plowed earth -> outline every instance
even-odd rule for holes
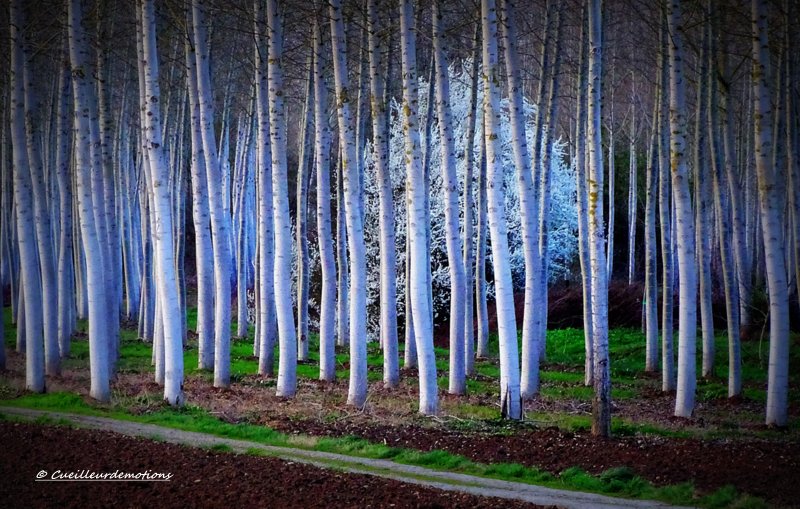
[[[359,507],[494,508],[498,507],[521,508],[541,507],[520,502],[445,491],[371,476],[343,473],[276,459],[210,451],[128,437],[108,432],[5,422],[0,424],[0,507],[61,507],[65,508],[128,507],[190,508],[195,507],[288,507],[309,508]],[[130,472],[169,472],[173,477],[167,482],[101,481],[78,482],[43,482],[35,480],[39,471],[51,473],[59,469],[63,471]]]

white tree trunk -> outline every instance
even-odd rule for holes
[[[258,373],[262,375],[272,375],[274,368],[274,347],[277,331],[277,318],[275,314],[274,277],[274,221],[272,212],[273,192],[271,160],[270,122],[268,104],[268,78],[266,73],[267,51],[265,44],[265,14],[262,0],[254,0],[256,45],[254,58],[255,62],[255,77],[257,124],[257,158],[258,186],[257,190],[258,212],[258,274],[257,278],[259,323],[254,343],[258,343],[258,352],[259,358]]]
[[[475,215],[474,182],[474,142],[477,120],[477,99],[479,63],[480,53],[480,26],[476,24],[473,44],[472,63],[470,73],[471,82],[469,115],[467,120],[465,154],[464,197],[463,227],[464,233],[465,291],[465,329],[464,334],[465,354],[465,370],[467,377],[475,374],[475,272],[475,245],[474,241],[475,231],[474,219]]]
[[[702,377],[710,377],[713,373],[715,349],[712,301],[711,257],[712,235],[710,217],[713,211],[710,201],[714,198],[711,192],[712,174],[709,166],[708,147],[707,110],[708,94],[707,89],[709,34],[709,22],[703,27],[702,53],[700,59],[700,78],[697,90],[694,157],[694,186],[696,210],[696,236],[698,275],[701,316],[703,353],[702,358]]]
[[[752,25],[753,45],[752,94],[754,105],[755,156],[766,263],[767,281],[770,305],[770,347],[767,394],[766,425],[785,426],[788,421],[789,314],[788,297],[783,237],[783,209],[779,195],[778,182],[775,175],[776,169],[770,167],[773,138],[772,127],[773,118],[770,87],[767,2],[763,0],[752,0]]]
[[[668,5],[668,19],[671,42],[669,46],[670,70],[670,130],[671,152],[670,163],[677,227],[677,249],[680,285],[679,325],[678,372],[675,415],[681,417],[690,417],[694,411],[696,386],[697,285],[697,262],[695,256],[695,230],[686,151],[687,130],[685,88],[683,68],[683,23],[679,0],[675,0]]]
[[[418,106],[418,86],[416,56],[416,35],[413,30],[412,5],[411,0],[400,0],[400,20],[402,59],[404,127],[406,158],[407,213],[408,221],[407,233],[410,244],[406,259],[412,259],[411,268],[406,290],[410,296],[413,318],[414,332],[413,336],[416,349],[419,371],[420,399],[419,412],[426,415],[436,414],[438,407],[437,382],[430,303],[428,299],[427,282],[425,263],[419,263],[427,259],[427,253],[425,199],[425,177],[421,159],[422,153],[420,142]]]
[[[351,281],[349,302],[350,306],[350,380],[348,394],[348,404],[358,407],[364,407],[367,395],[366,306],[366,287],[367,283],[366,260],[362,211],[362,199],[356,145],[355,129],[350,109],[352,99],[347,73],[344,24],[344,17],[341,0],[332,0],[330,4],[331,33],[337,108],[339,127],[339,142],[342,149],[342,159],[341,163],[343,176],[347,235],[350,259],[350,271]]]
[[[391,177],[388,160],[387,104],[385,100],[385,85],[382,74],[382,49],[378,32],[380,28],[376,4],[376,0],[369,0],[367,4],[368,11],[369,33],[368,37],[370,66],[370,85],[374,155],[378,179],[380,244],[380,332],[384,353],[384,385],[388,388],[396,388],[399,383],[399,371],[396,290],[395,220]]]
[[[331,193],[330,180],[331,170],[330,149],[331,139],[328,110],[327,87],[324,71],[324,62],[325,48],[323,42],[319,17],[315,15],[314,24],[314,50],[313,69],[314,73],[315,161],[317,180],[316,200],[317,204],[317,225],[319,244],[322,286],[319,339],[320,349],[320,380],[331,382],[335,380],[335,332],[337,277],[331,213]]]
[[[463,244],[459,229],[459,196],[455,157],[455,145],[450,100],[446,38],[439,0],[433,3],[433,44],[436,78],[436,107],[438,119],[442,167],[442,179],[445,190],[445,231],[450,280],[450,336],[449,369],[449,393],[454,394],[464,394],[466,390],[464,339],[464,321],[456,318],[464,316],[466,311],[464,299],[465,288],[463,252]]]
[[[289,211],[286,151],[286,124],[283,94],[283,71],[282,67],[283,47],[282,19],[278,13],[277,0],[267,0],[268,52],[268,72],[270,115],[270,128],[272,155],[273,215],[275,234],[274,280],[275,304],[278,326],[279,348],[279,362],[277,388],[277,395],[281,397],[292,397],[296,394],[297,376],[296,370],[297,360],[297,341],[292,309],[291,282],[292,249],[291,222]]]
[[[306,87],[306,94],[301,121],[296,189],[296,226],[295,230],[297,250],[297,326],[298,360],[308,361],[309,349],[309,288],[310,264],[308,238],[308,197],[310,182],[313,144],[312,139],[312,131],[314,119],[314,114],[312,105],[313,83],[314,77],[311,60],[313,56],[309,52],[308,63],[308,77]]]
[[[602,25],[600,0],[590,0],[588,7],[589,40],[588,113],[588,134],[589,174],[588,178],[590,251],[592,287],[592,299],[594,363],[594,385],[592,434],[602,436],[609,436],[611,431],[611,386],[608,347],[608,280],[606,272],[603,214],[603,163],[601,131],[602,59]]]
[[[508,72],[508,92],[510,100],[510,113],[511,133],[520,205],[522,244],[525,261],[525,299],[522,332],[522,355],[521,396],[526,399],[532,398],[539,392],[539,337],[536,333],[534,319],[537,312],[537,298],[535,273],[542,264],[538,244],[539,234],[538,211],[530,157],[528,153],[525,129],[526,120],[523,103],[523,89],[516,43],[517,36],[514,24],[515,17],[513,4],[506,0],[501,2],[504,22],[502,34],[506,65]],[[487,125],[490,132],[495,133],[496,125]],[[493,157],[489,156],[490,166]],[[494,252],[494,234],[492,247]],[[486,47],[484,40],[484,52]]]
[[[519,360],[516,322],[505,215],[505,206],[499,135],[500,97],[497,45],[498,35],[498,22],[494,0],[482,0],[481,5],[482,12],[484,109],[487,170],[487,193],[489,224],[492,246],[500,353],[500,380],[501,414],[507,418],[517,420],[522,418]]]
[[[594,378],[594,358],[592,316],[592,293],[589,236],[587,178],[587,150],[586,141],[588,86],[588,70],[587,49],[588,29],[586,16],[583,16],[580,44],[578,90],[576,152],[576,180],[578,227],[578,237],[579,259],[581,271],[584,335],[585,365],[584,382],[585,386],[592,386]]]
[[[231,267],[230,220],[223,194],[223,186],[218,185],[225,179],[220,167],[214,130],[214,104],[211,86],[205,25],[205,0],[194,0],[192,4],[194,44],[196,49],[196,56],[202,140],[204,152],[211,218],[212,240],[214,257],[215,299],[214,387],[228,387],[230,383],[230,324],[231,320],[230,281]]]
[[[35,392],[45,392],[45,372],[43,326],[42,293],[37,256],[37,231],[35,227],[35,214],[29,157],[27,149],[24,69],[27,58],[27,43],[23,29],[25,22],[22,0],[15,0],[10,3],[10,28],[11,72],[10,81],[11,99],[10,120],[13,154],[14,196],[17,224],[17,235],[20,257],[21,281],[24,294],[24,324],[26,379],[26,389]],[[18,324],[19,329],[23,331],[23,324]]]
[[[104,402],[110,401],[108,344],[106,335],[108,315],[103,258],[93,213],[94,204],[91,189],[91,173],[101,169],[94,166],[93,150],[98,141],[97,113],[91,74],[85,71],[90,68],[90,46],[88,24],[83,13],[83,2],[79,0],[69,0],[69,35],[72,88],[74,97],[75,161],[77,189],[75,195],[77,199],[80,225],[80,235],[86,262],[86,278],[89,327],[89,356],[91,380],[90,396]]]
[[[214,365],[214,272],[208,190],[205,163],[203,153],[199,98],[197,84],[197,62],[191,42],[192,26],[191,11],[187,10],[187,23],[188,31],[185,43],[185,54],[187,69],[186,79],[188,88],[190,109],[191,156],[192,210],[195,234],[195,248],[197,283],[197,305],[198,369],[212,370]]]
[[[163,141],[161,135],[159,71],[156,41],[156,27],[155,10],[152,0],[142,0],[141,30],[143,43],[144,59],[140,64],[144,66],[145,90],[148,101],[143,107],[143,137],[149,162],[156,220],[154,233],[158,271],[157,281],[162,315],[165,380],[164,381],[164,399],[172,405],[181,405],[183,401],[183,359],[182,314],[179,303],[174,247],[172,236],[173,230],[172,204],[168,182],[169,169],[165,158]]]

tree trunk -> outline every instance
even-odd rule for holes
[[[376,4],[376,0],[368,0],[368,30],[370,87],[374,152],[374,159],[377,171],[380,213],[379,217],[380,239],[380,332],[384,353],[384,385],[388,388],[396,388],[399,383],[399,366],[397,324],[396,287],[395,220],[391,176],[388,160],[388,148],[389,136],[387,126],[388,107],[385,98],[385,85],[382,74],[382,49],[378,32],[380,28]]]
[[[517,331],[509,255],[503,186],[503,172],[501,163],[500,130],[499,120],[500,112],[499,70],[497,49],[498,39],[498,22],[494,0],[481,0],[482,17],[484,108],[487,173],[487,192],[489,227],[491,237],[500,352],[500,388],[501,416],[516,420],[522,419],[522,402],[520,386],[519,356],[517,342]]]
[[[535,309],[542,304],[537,300],[536,272],[542,264],[538,244],[539,235],[538,208],[534,186],[534,175],[539,175],[537,167],[531,168],[531,159],[528,153],[525,128],[526,121],[523,103],[523,89],[516,43],[517,36],[513,21],[515,17],[513,4],[508,0],[501,0],[504,21],[502,33],[506,64],[509,76],[508,80],[509,108],[512,142],[520,207],[522,244],[525,261],[525,298],[522,333],[522,352],[521,397],[525,399],[533,398],[539,392],[539,342],[540,338],[536,331],[535,317],[542,311]],[[496,126],[492,125],[490,130],[493,134]],[[484,52],[487,45],[484,40]],[[501,205],[500,212],[505,208]]]
[[[752,0],[752,26],[753,44],[752,92],[754,104],[754,114],[755,156],[766,263],[767,283],[770,306],[770,348],[768,378],[766,424],[774,426],[785,426],[788,420],[789,311],[783,236],[783,210],[779,194],[776,170],[770,167],[773,138],[772,127],[773,118],[770,87],[767,2],[763,0]]]
[[[224,387],[230,386],[230,350],[231,294],[230,281],[231,267],[230,220],[223,194],[223,186],[218,185],[226,179],[220,167],[214,129],[214,104],[211,84],[205,24],[205,0],[194,0],[192,4],[194,45],[196,49],[196,58],[202,141],[205,156],[206,178],[209,191],[209,202],[211,217],[212,243],[214,255],[215,307],[214,387]]]
[[[671,151],[670,162],[677,228],[677,248],[680,286],[677,394],[676,398],[675,415],[681,417],[690,417],[694,410],[696,386],[697,279],[697,262],[695,256],[695,229],[686,153],[687,147],[687,129],[685,87],[683,68],[683,35],[684,30],[680,4],[677,0],[668,5],[668,19],[671,42],[669,46],[670,70],[670,133]]]
[[[367,391],[366,314],[366,287],[367,283],[366,260],[362,211],[362,197],[356,147],[355,128],[351,115],[350,106],[351,101],[347,68],[344,34],[344,23],[341,0],[333,0],[330,4],[331,32],[339,132],[339,141],[342,152],[342,171],[344,187],[346,226],[350,260],[350,274],[352,278],[350,290],[350,379],[348,395],[348,404],[362,408],[366,401]]]
[[[425,176],[421,159],[422,153],[420,142],[418,106],[418,87],[416,57],[416,35],[412,27],[412,2],[408,0],[400,0],[400,16],[402,59],[404,125],[406,158],[408,214],[407,236],[409,237],[409,249],[406,260],[413,259],[406,290],[410,297],[413,316],[414,333],[413,335],[419,368],[420,401],[419,412],[426,415],[436,414],[438,407],[438,401],[435,356],[433,346],[431,313],[425,263],[419,263],[427,259],[427,229],[425,205]]]
[[[331,171],[330,148],[331,137],[330,133],[327,95],[328,91],[324,73],[324,61],[325,49],[321,33],[319,17],[315,15],[314,24],[314,50],[313,69],[314,73],[315,157],[317,180],[316,200],[317,204],[317,224],[319,244],[322,286],[319,339],[320,349],[320,380],[331,382],[335,380],[335,332],[337,277],[331,215],[331,201],[330,178]]]
[[[588,113],[588,151],[589,157],[588,204],[592,290],[592,300],[594,364],[594,396],[592,402],[592,433],[597,436],[610,437],[611,429],[611,387],[608,345],[608,280],[606,271],[603,213],[603,164],[601,132],[602,56],[602,25],[600,0],[590,0],[588,7],[589,40]]]
[[[77,199],[80,225],[80,235],[86,262],[86,290],[88,304],[89,332],[89,357],[91,381],[90,396],[105,403],[110,400],[108,343],[106,335],[108,315],[103,257],[93,212],[94,205],[91,190],[91,173],[101,171],[94,164],[92,153],[99,142],[95,92],[89,72],[84,71],[90,68],[90,42],[88,38],[88,24],[83,13],[83,2],[79,0],[69,0],[69,35],[72,88],[74,97],[75,161],[77,189],[75,194]]]

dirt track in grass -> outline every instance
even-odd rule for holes
[[[106,507],[288,507],[363,507],[494,508],[498,507],[521,508],[542,507],[515,501],[444,491],[372,476],[338,472],[276,459],[216,452],[128,437],[108,432],[7,422],[0,423],[0,507],[75,507],[83,508]],[[96,472],[142,472],[147,471],[172,473],[173,477],[167,482],[35,482],[39,471],[52,473],[58,469],[76,471],[85,469]]]

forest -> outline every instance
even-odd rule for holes
[[[0,475],[12,482],[0,491],[0,506],[24,499],[38,506],[161,505],[479,507],[791,507],[800,505],[800,489],[791,473],[800,471],[800,53],[800,1],[791,0],[1,0],[0,7],[0,287]],[[54,469],[122,470],[134,464],[151,470],[173,468],[177,490],[124,487],[114,496],[97,483],[34,483]],[[239,472],[275,474],[236,491]]]

